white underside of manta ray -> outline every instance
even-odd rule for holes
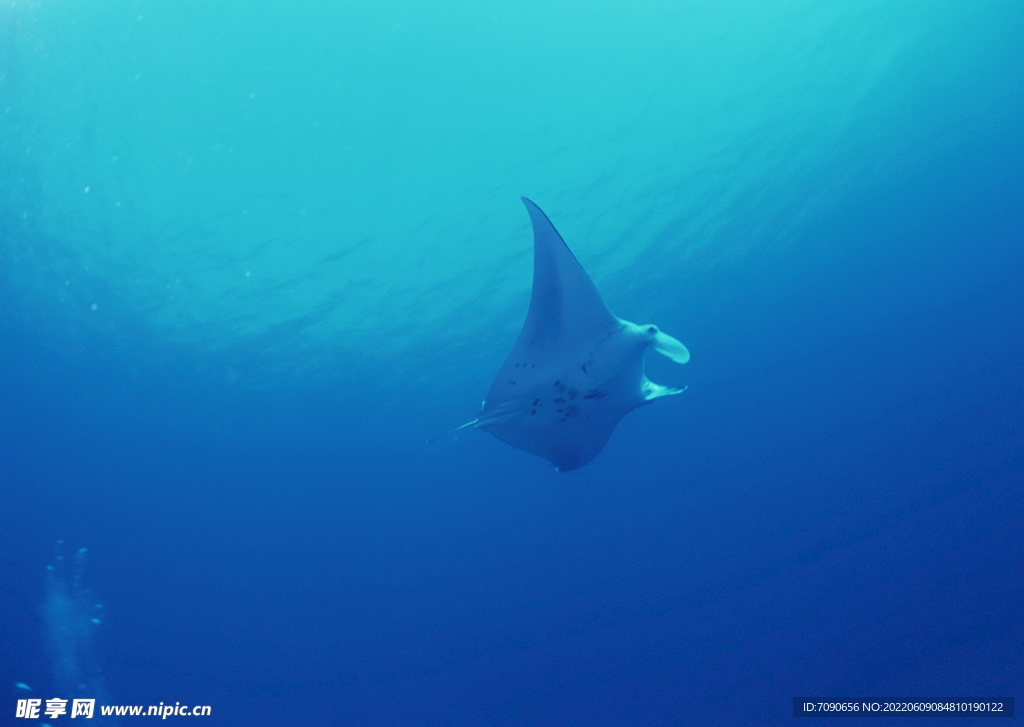
[[[523,197],[532,222],[534,237],[534,271],[532,293],[526,320],[513,347],[493,383],[477,419],[468,423],[515,447],[544,458],[562,472],[586,465],[599,453],[620,420],[632,410],[665,396],[684,391],[655,384],[644,375],[644,353],[649,346],[677,363],[686,364],[691,356],[683,344],[652,325],[638,325],[618,318],[609,311],[591,280],[540,207]]]

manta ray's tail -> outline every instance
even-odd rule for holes
[[[438,440],[448,436],[462,429],[475,425],[478,421],[477,418],[433,438],[427,440],[425,444],[430,444]]]

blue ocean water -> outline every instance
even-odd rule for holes
[[[111,704],[210,704],[209,725],[644,725],[789,723],[794,696],[817,701],[988,701],[1022,695],[1024,544],[1024,6],[1010,0],[534,3],[320,3],[0,0],[0,660],[6,725],[18,699],[89,695]],[[546,210],[618,316],[659,325],[693,352],[686,368],[649,355],[650,378],[688,391],[630,414],[594,462],[569,474],[471,429],[427,445],[423,442],[474,417],[523,320],[529,295],[532,238],[520,194]]]

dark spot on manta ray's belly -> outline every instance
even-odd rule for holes
[[[566,398],[560,397],[559,397],[554,399],[554,403],[563,404],[567,402]]]
[[[584,373],[587,373],[587,369],[585,364],[580,366],[582,367],[581,368]]]
[[[567,386],[559,380],[554,382],[554,388],[561,393],[566,391]]]
[[[570,405],[562,409],[556,409],[557,412],[564,415],[558,421],[564,422],[570,417],[576,416],[579,412],[579,407],[576,405]]]
[[[585,395],[583,398],[588,399],[595,399],[604,397],[607,394],[604,392],[596,389]]]
[[[541,400],[538,398],[533,401],[532,406],[537,406],[540,402]]]
[[[516,381],[512,380],[511,380],[507,383],[510,385],[516,385]]]

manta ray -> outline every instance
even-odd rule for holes
[[[548,460],[559,471],[573,470],[587,464],[600,452],[620,420],[631,411],[664,396],[679,394],[685,389],[668,388],[651,382],[644,374],[644,354],[648,346],[679,364],[687,363],[691,355],[682,343],[651,325],[638,325],[617,317],[608,310],[597,289],[544,212],[524,196],[534,233],[534,269],[531,298],[525,322],[517,339],[495,379],[476,419],[464,425],[478,428],[515,447]]]

